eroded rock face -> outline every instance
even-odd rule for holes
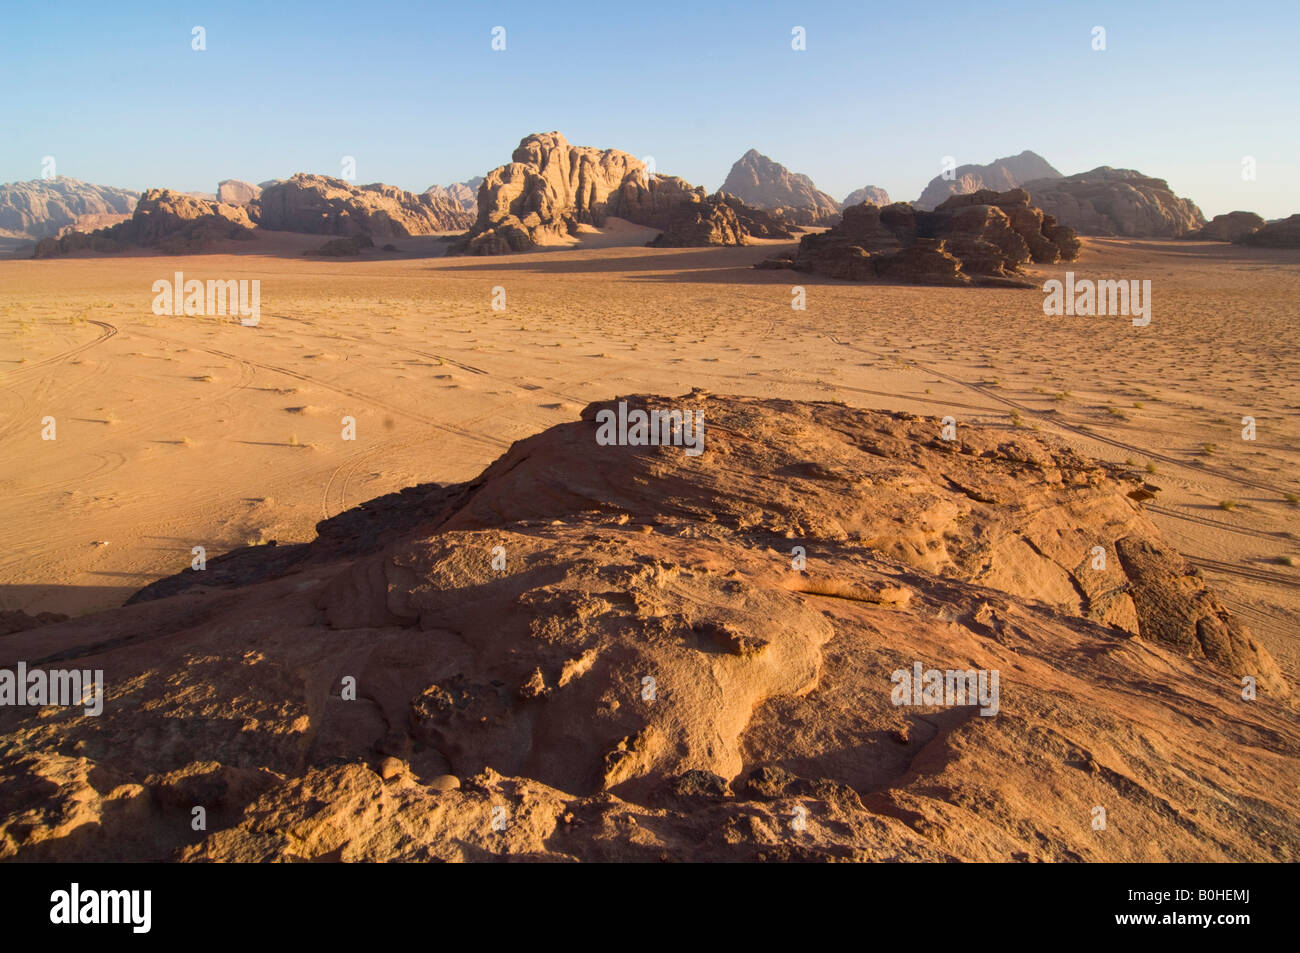
[[[409,237],[467,228],[473,218],[449,200],[428,194],[417,195],[385,184],[357,186],[333,177],[300,173],[263,189],[259,201],[258,224],[267,229],[342,236],[367,235],[373,238]]]
[[[216,200],[223,203],[235,205],[248,205],[258,199],[261,193],[261,187],[241,180],[233,179],[219,181],[216,196]]]
[[[1024,183],[1033,203],[1065,225],[1084,235],[1160,238],[1175,238],[1199,229],[1206,223],[1204,217],[1195,203],[1174,194],[1165,180],[1149,177],[1132,170],[1100,167],[1089,172],[1047,180],[1035,180]]]
[[[1036,153],[1026,150],[1018,155],[1000,158],[986,165],[968,164],[956,167],[950,174],[952,178],[946,178],[941,174],[930,181],[914,204],[919,209],[931,211],[951,196],[965,194],[983,190],[1004,191],[1016,188],[1029,181],[1060,178],[1062,174]]]
[[[732,167],[720,190],[737,197],[746,204],[771,213],[790,225],[801,226],[817,226],[833,224],[839,217],[840,204],[817,188],[807,175],[791,172],[784,166],[751,148]]]
[[[882,207],[891,204],[888,192],[882,188],[869,185],[854,191],[844,198],[840,204],[841,209],[853,205],[857,205],[866,202]]]
[[[57,239],[46,239],[37,244],[35,257],[53,257],[78,251],[113,252],[128,248],[156,248],[166,253],[177,254],[204,251],[223,240],[247,240],[255,237],[253,223],[244,207],[220,203],[165,189],[150,189],[142,195],[130,220],[88,233],[72,231]]]
[[[354,860],[491,859],[1294,860],[1300,857],[1300,793],[1288,782],[1300,764],[1300,733],[1277,666],[1161,537],[1111,472],[1042,436],[963,427],[943,441],[938,420],[817,403],[714,397],[698,392],[678,398],[628,398],[629,407],[703,412],[705,452],[689,457],[680,446],[599,446],[595,404],[574,421],[517,443],[473,482],[410,488],[321,523],[315,543],[244,550],[155,586],[129,606],[0,639],[0,662],[103,669],[108,688],[102,716],[0,707],[0,857],[7,859]],[[973,704],[900,700],[895,690],[916,667],[1000,674],[998,695]],[[1115,803],[1141,838],[1098,838],[1091,827],[1092,806]],[[1240,675],[1256,675],[1265,693],[1252,704],[1240,699]],[[807,829],[793,838],[788,821],[795,802],[807,809]],[[207,831],[189,829],[193,806],[207,807]]]
[[[922,211],[907,203],[896,203],[882,208],[866,203],[845,208],[842,223],[824,233],[804,236],[793,259],[777,259],[764,263],[764,267],[785,266],[847,280],[879,279],[922,284],[951,285],[977,284],[1029,287],[1033,285],[1020,277],[1021,266],[1028,262],[1049,263],[1077,258],[1080,245],[1072,230],[1058,225],[1053,218],[1030,206],[1027,192],[1016,189],[1001,193],[986,190],[949,198],[934,212]]]
[[[1300,248],[1300,213],[1287,218],[1267,223],[1254,232],[1242,236],[1236,239],[1237,243],[1260,247],[1283,248]]]
[[[642,161],[620,150],[573,146],[558,132],[526,136],[515,151],[511,163],[489,172],[479,190],[477,219],[470,231],[450,248],[452,254],[496,254],[524,251],[574,238],[584,226],[601,227],[611,215],[665,232],[650,244],[665,246],[724,244],[744,244],[750,234],[745,227],[747,220],[774,237],[787,237],[789,233],[778,222],[756,210],[742,211],[743,203],[718,193],[713,196],[675,176],[650,175]]]
[[[114,217],[130,215],[141,193],[133,191],[88,183],[64,177],[49,180],[41,179],[0,185],[0,236],[39,239],[56,236],[65,229],[98,225]]]

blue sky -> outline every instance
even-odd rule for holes
[[[948,154],[961,165],[1033,149],[1066,174],[1108,164],[1162,177],[1210,215],[1243,207],[1273,218],[1300,211],[1300,80],[1293,51],[1300,34],[1300,3],[970,3],[488,3],[131,3],[26,3],[7,6],[0,48],[6,81],[0,96],[0,182],[36,178],[44,156],[55,156],[58,174],[111,185],[212,191],[221,177],[259,181],[304,170],[339,175],[343,155],[355,156],[358,182],[383,181],[413,190],[469,178],[502,163],[526,133],[559,129],[572,142],[655,156],[657,169],[715,190],[737,158],[751,146],[806,175],[837,199],[865,184],[884,186],[895,199],[914,200]],[[491,29],[506,27],[506,51],[491,50]],[[791,50],[791,28],[806,29],[807,50]],[[1256,181],[1242,181],[1242,156],[1256,159]],[[206,28],[206,51],[190,48],[195,24]],[[1092,50],[1092,28],[1106,27],[1106,51]]]

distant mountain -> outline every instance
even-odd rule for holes
[[[216,200],[222,203],[237,205],[247,205],[258,198],[262,191],[261,187],[242,180],[228,179],[218,183],[218,189],[216,195]]]
[[[1137,171],[1104,167],[1070,176],[1026,181],[1022,186],[1030,193],[1032,203],[1061,223],[1085,235],[1133,237],[1180,237],[1205,225],[1205,218],[1195,203],[1174,194],[1165,180],[1149,177]]]
[[[892,203],[887,191],[881,188],[869,185],[854,191],[844,198],[840,205],[841,209],[849,206],[858,205],[868,201],[875,205],[883,207]]]
[[[0,236],[36,239],[53,236],[66,228],[83,224],[104,225],[131,215],[140,194],[135,191],[87,183],[64,176],[49,180],[40,179],[0,185]]]
[[[1036,153],[1026,150],[1018,155],[1000,158],[986,165],[970,164],[959,166],[951,173],[952,178],[946,180],[942,174],[931,180],[914,204],[918,208],[931,211],[952,195],[965,194],[984,189],[1003,191],[1022,185],[1027,181],[1061,178],[1062,174]]]
[[[817,188],[808,176],[791,172],[784,166],[761,154],[754,149],[750,149],[733,165],[720,190],[737,197],[749,205],[778,215],[790,225],[826,225],[838,220],[841,204]]]
[[[435,185],[426,190],[423,194],[459,205],[464,210],[471,213],[477,213],[477,195],[479,187],[484,180],[482,176],[476,176],[463,182],[451,184],[447,186]]]

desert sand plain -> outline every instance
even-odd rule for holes
[[[1213,243],[1088,239],[1080,262],[1035,268],[1040,279],[1075,273],[1151,277],[1153,321],[1140,329],[1122,317],[1044,317],[1040,291],[861,285],[750,267],[787,243],[768,241],[740,248],[654,249],[639,247],[641,228],[617,222],[579,245],[498,259],[442,258],[436,238],[398,240],[399,251],[342,263],[303,256],[320,238],[272,233],[227,253],[173,257],[145,255],[0,262],[0,378],[4,409],[0,437],[0,608],[79,615],[119,605],[140,587],[189,567],[195,545],[213,556],[246,545],[311,540],[317,521],[409,484],[469,480],[520,439],[571,419],[590,401],[634,393],[683,394],[689,391],[831,401],[1055,434],[1084,454],[1129,466],[1161,491],[1144,506],[1167,540],[1201,568],[1218,596],[1245,621],[1292,681],[1300,677],[1300,508],[1300,369],[1294,340],[1300,271],[1292,253]],[[261,326],[244,328],[233,319],[153,315],[151,284],[180,270],[187,276],[261,279]],[[807,288],[807,309],[791,309],[791,286]],[[1242,440],[1242,416],[1256,418],[1257,439]],[[45,416],[57,420],[57,440],[40,439]],[[356,418],[356,440],[342,440],[344,416]],[[506,289],[505,311],[490,307],[496,286]]]

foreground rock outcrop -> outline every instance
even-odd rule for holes
[[[930,181],[914,204],[920,210],[933,210],[953,195],[967,194],[983,190],[1004,191],[1016,188],[1029,181],[1060,178],[1062,174],[1036,153],[1026,150],[1018,155],[1000,158],[988,164],[966,164],[953,169],[947,178],[941,174]]]
[[[789,225],[800,226],[822,226],[834,224],[839,218],[840,204],[828,195],[818,189],[808,176],[791,172],[785,167],[753,149],[749,149],[731,168],[720,190],[735,196],[748,205],[771,213]]]
[[[882,208],[869,204],[846,207],[841,224],[824,233],[803,236],[797,251],[758,264],[763,268],[785,267],[848,280],[882,280],[954,286],[974,284],[1032,288],[1033,284],[1019,275],[1024,264],[1075,260],[1081,245],[1072,230],[1058,225],[1052,217],[1031,206],[1027,192],[1017,189],[1001,193],[988,190],[951,197],[932,212],[921,211],[908,203],[897,203]]]
[[[0,665],[103,670],[103,713],[0,707],[0,858],[15,860],[1270,860],[1300,860],[1300,731],[1278,668],[1130,500],[1126,479],[1038,435],[961,427],[954,440],[940,439],[940,421],[820,403],[713,397],[698,392],[677,399],[629,398],[629,408],[703,412],[703,453],[670,446],[601,446],[596,440],[600,403],[572,422],[519,442],[473,482],[413,487],[322,522],[313,544],[244,549],[151,587],[125,607],[0,639]],[[910,692],[915,670],[965,673],[988,690],[979,699]],[[1243,700],[1241,679],[1257,678],[1261,696]]]
[[[42,179],[0,185],[0,234],[6,237],[39,239],[56,236],[65,229],[93,227],[100,224],[113,224],[112,219],[130,215],[139,197],[135,191],[88,183],[65,177]]]
[[[36,244],[36,258],[54,257],[80,251],[115,252],[133,248],[154,248],[170,255],[204,251],[225,240],[247,240],[256,237],[247,208],[203,199],[165,189],[150,189],[141,196],[130,219],[110,227],[89,232],[71,231],[59,238],[47,238]]]
[[[419,195],[385,184],[355,186],[343,180],[327,176],[299,173],[287,180],[270,185],[262,190],[258,203],[258,224],[267,229],[342,236],[366,235],[375,238],[404,237],[465,229],[473,222],[473,216],[451,200],[428,192]]]
[[[1030,193],[1032,203],[1065,225],[1085,235],[1149,238],[1176,238],[1201,228],[1206,221],[1195,203],[1174,194],[1165,180],[1146,176],[1134,170],[1100,167],[1091,171],[1065,177],[1028,181],[1022,187]]]
[[[1236,239],[1236,243],[1260,247],[1283,248],[1300,248],[1300,213],[1285,219],[1269,222],[1253,232],[1243,235]]]
[[[511,163],[490,171],[479,188],[477,218],[469,232],[450,247],[449,253],[479,255],[518,252],[567,241],[581,234],[584,227],[601,227],[611,215],[664,232],[650,243],[661,246],[745,244],[751,236],[790,237],[783,224],[760,210],[747,208],[739,199],[721,192],[712,195],[678,177],[650,174],[642,160],[619,150],[570,145],[559,132],[527,135],[513,154]],[[746,222],[754,222],[757,232],[749,232]]]
[[[841,209],[853,205],[857,205],[867,202],[882,207],[891,204],[888,192],[882,188],[868,185],[854,191],[844,198],[840,205]]]

